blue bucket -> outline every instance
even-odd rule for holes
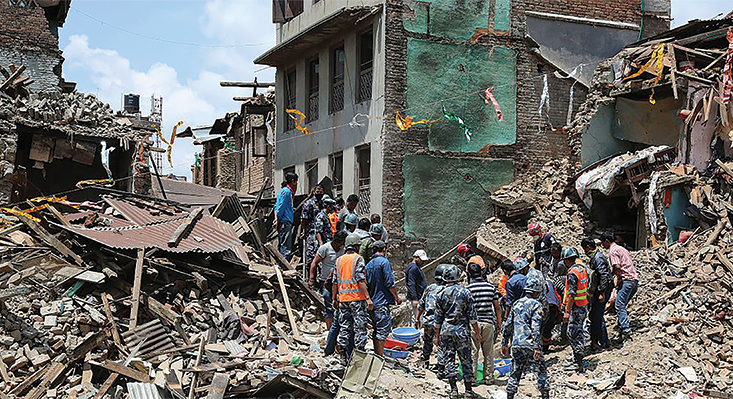
[[[419,330],[411,327],[403,327],[392,330],[392,334],[395,339],[406,343],[412,345],[416,343],[419,339],[421,334]]]

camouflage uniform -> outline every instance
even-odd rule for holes
[[[512,354],[512,371],[507,386],[507,394],[511,397],[517,393],[519,382],[524,371],[528,369],[536,371],[538,382],[538,388],[540,392],[550,392],[546,363],[541,352],[541,329],[543,314],[542,304],[537,299],[529,297],[523,297],[516,302],[512,308],[504,325],[502,340],[502,345],[508,345],[511,338]],[[540,359],[535,362],[534,358],[534,350],[540,350]]]
[[[435,309],[435,325],[440,327],[440,345],[438,362],[444,367],[442,377],[447,380],[457,380],[459,376],[455,358],[457,354],[462,366],[463,376],[475,376],[473,368],[471,328],[473,323],[477,323],[477,314],[473,304],[473,298],[468,290],[462,286],[455,284],[445,287],[437,298]]]
[[[339,303],[339,319],[340,329],[337,341],[338,345],[342,348],[346,348],[349,343],[349,335],[353,330],[354,348],[364,351],[367,341],[367,333],[368,315],[366,301],[354,301],[347,302]]]
[[[434,326],[436,326],[435,319],[435,309],[437,297],[440,295],[444,288],[444,286],[434,283],[426,288],[419,302],[418,308],[422,310],[421,321],[424,333],[423,338],[423,360],[428,361],[432,353],[433,349],[435,334]]]
[[[315,256],[319,246],[315,234],[315,224],[317,216],[323,207],[321,200],[313,196],[303,204],[301,215],[301,219],[306,221],[304,232],[305,233],[306,255],[306,264],[310,265]]]
[[[585,337],[583,325],[588,313],[588,306],[577,306],[573,300],[571,303],[570,317],[568,323],[568,336],[576,362],[581,362],[584,355]],[[568,288],[566,294],[574,297],[579,283],[577,278],[573,273],[568,273],[567,278],[567,284]]]
[[[314,222],[314,239],[316,233],[320,233],[322,236],[324,245],[327,242],[332,240],[333,236],[329,216],[325,209],[322,209],[318,214]],[[317,237],[316,240],[317,243]]]

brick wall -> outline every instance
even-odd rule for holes
[[[8,0],[0,1],[0,36],[0,46],[25,47],[33,47],[44,48],[48,50],[58,50],[58,41],[51,33],[44,11],[41,7],[35,7],[27,9],[20,8],[10,5]]]
[[[522,8],[527,11],[531,11],[551,13],[577,17],[607,20],[622,22],[639,24],[641,20],[641,0],[540,0],[535,2],[529,1],[513,1],[512,6],[518,8]],[[516,14],[513,9],[511,14]]]
[[[58,48],[58,41],[51,32],[46,18],[43,9],[39,7],[24,9],[13,6],[7,1],[3,0],[0,4],[0,66],[7,68],[12,64],[17,66],[24,65],[34,82],[30,85],[30,89],[34,91],[57,89],[62,77],[61,67],[63,60],[61,52]]]

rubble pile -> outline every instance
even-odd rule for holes
[[[17,207],[13,213],[4,213],[0,230],[0,315],[0,393],[14,397],[34,398],[47,397],[72,398],[132,395],[136,384],[147,390],[169,391],[176,397],[209,397],[212,390],[229,395],[257,396],[257,391],[267,386],[268,392],[315,392],[316,397],[330,397],[339,389],[341,366],[329,364],[320,353],[325,326],[321,321],[322,298],[304,286],[295,270],[258,237],[270,234],[267,229],[259,231],[261,211],[249,213],[232,197],[225,197],[215,210],[187,209],[179,204],[143,196],[123,197],[112,193],[95,203],[77,204],[58,199],[34,202],[41,207]],[[252,217],[254,224],[242,222]]]
[[[568,159],[548,161],[538,173],[528,175],[500,188],[489,197],[494,206],[496,215],[480,226],[477,235],[494,246],[497,251],[510,258],[521,256],[531,258],[530,254],[519,251],[531,248],[531,238],[527,233],[527,224],[534,221],[540,222],[543,227],[556,237],[561,237],[576,246],[584,236],[593,229],[594,225],[589,219],[587,208],[569,193],[565,191],[569,180],[573,175],[573,165]]]
[[[70,135],[77,134],[94,136],[99,134],[100,130],[104,130],[106,136],[134,139],[138,133],[130,128],[131,122],[126,118],[116,117],[110,105],[99,100],[96,96],[76,91],[69,93],[57,91],[30,92],[27,97],[20,96],[13,98],[0,91],[0,127],[5,123],[11,122],[20,123],[31,127],[49,129],[61,131]]]

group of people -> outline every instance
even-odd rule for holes
[[[386,248],[389,236],[377,213],[368,218],[359,218],[356,211],[360,198],[355,194],[349,195],[346,200],[335,200],[324,194],[323,186],[318,185],[303,203],[300,210],[300,225],[305,243],[304,260],[309,272],[308,284],[322,294],[326,308],[324,316],[329,331],[325,351],[327,356],[338,351],[342,363],[346,364],[354,348],[364,350],[368,340],[367,327],[372,326],[372,339],[375,352],[382,356],[385,342],[392,330],[391,306],[402,303],[395,290],[395,281],[391,263],[386,256]],[[278,193],[275,208],[279,242],[278,249],[287,260],[292,259],[293,200],[299,178],[293,172],[285,175],[285,183]]]
[[[478,367],[479,352],[482,352],[484,382],[493,383],[494,340],[500,335],[502,356],[512,356],[512,370],[507,387],[508,399],[515,397],[523,372],[532,370],[537,374],[538,386],[543,398],[549,398],[549,384],[544,356],[549,350],[555,328],[559,323],[562,339],[569,339],[573,355],[571,366],[579,372],[584,372],[585,326],[587,318],[591,351],[604,350],[611,347],[604,316],[612,302],[618,318],[621,341],[629,339],[631,332],[627,308],[638,287],[638,275],[629,251],[623,247],[619,237],[606,232],[600,236],[600,244],[607,252],[607,256],[599,249],[595,240],[589,237],[582,240],[581,247],[587,258],[587,263],[575,248],[563,246],[538,223],[530,223],[528,233],[534,240],[533,260],[518,258],[499,262],[503,275],[497,286],[487,281],[488,269],[483,259],[466,243],[460,244],[451,264],[441,264],[435,270],[435,283],[428,285],[423,268],[430,259],[424,250],[417,250],[405,271],[406,288],[412,326],[423,329],[422,362],[429,368],[434,347],[438,347],[438,362],[434,367],[439,377],[448,381],[452,396],[457,396],[459,375],[456,357],[460,360],[466,393],[470,398]],[[330,199],[319,185],[301,207],[301,226],[306,243],[305,260],[309,268],[309,285],[321,291],[326,305],[325,319],[329,331],[325,350],[326,356],[338,352],[342,363],[346,364],[354,348],[364,350],[367,343],[369,325],[375,352],[382,356],[385,342],[392,330],[391,306],[402,303],[396,291],[392,265],[385,254],[389,237],[378,215],[360,219],[356,213],[359,197],[352,193],[345,202]],[[275,208],[278,226],[279,250],[287,260],[291,258],[293,212],[292,204],[298,180],[297,175],[290,173],[285,176],[285,184],[278,194]]]
[[[482,351],[485,383],[493,383],[494,338],[500,334],[502,355],[512,357],[512,371],[507,386],[508,399],[515,396],[523,372],[532,370],[537,373],[538,386],[543,398],[549,397],[549,385],[544,355],[549,351],[555,326],[561,324],[561,335],[570,341],[573,356],[569,366],[579,372],[584,372],[585,326],[587,318],[591,351],[604,350],[611,347],[604,316],[609,302],[613,302],[617,315],[621,341],[629,339],[631,332],[627,308],[638,287],[638,275],[629,252],[620,243],[620,238],[607,232],[601,235],[600,244],[609,254],[604,254],[592,238],[582,239],[581,246],[588,260],[584,261],[575,247],[564,247],[537,223],[532,223],[527,228],[534,241],[534,259],[518,258],[499,262],[504,275],[497,286],[486,280],[487,270],[482,257],[475,255],[467,243],[459,245],[452,264],[439,265],[435,272],[435,283],[425,287],[421,284],[420,273],[414,272],[416,278],[410,279],[411,267],[407,269],[408,300],[419,296],[415,326],[423,328],[423,360],[428,368],[434,345],[438,347],[438,363],[435,367],[440,377],[446,379],[451,387],[451,395],[456,396],[458,375],[454,358],[460,358],[467,395],[471,396],[473,379],[464,376],[476,376],[478,355]],[[418,280],[413,289],[409,286],[411,280]]]

